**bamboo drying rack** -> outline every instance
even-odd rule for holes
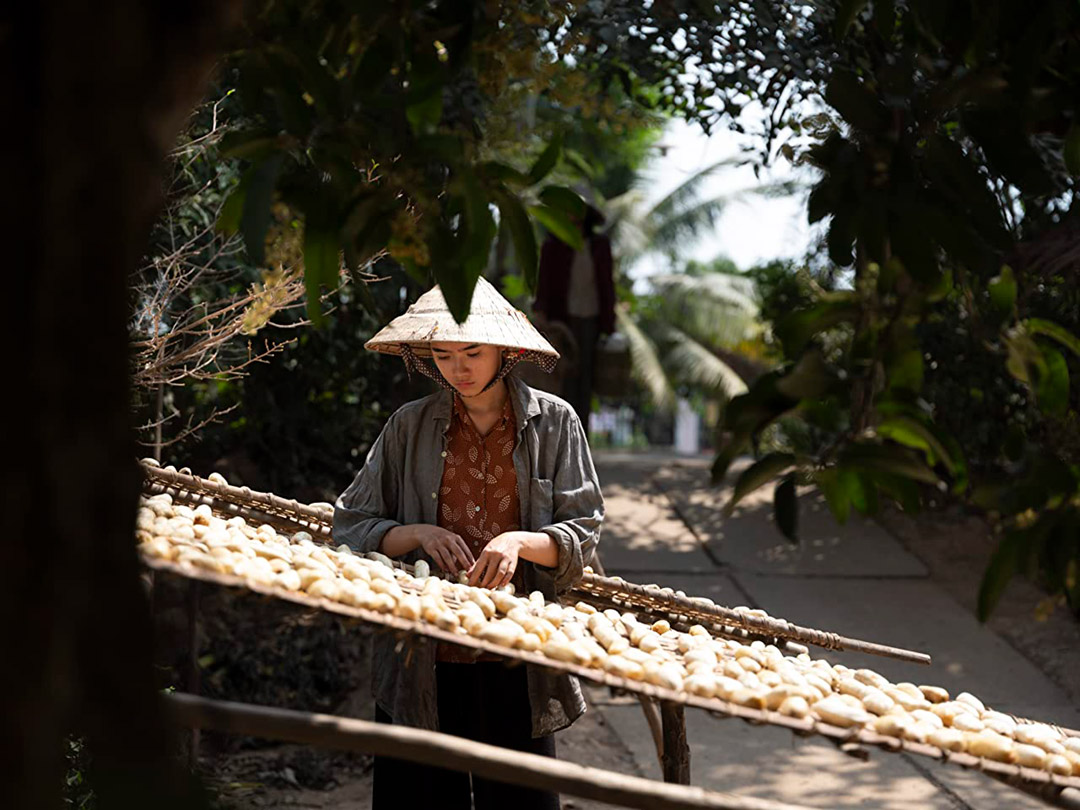
[[[847,637],[835,633],[799,626],[778,618],[757,616],[665,592],[655,586],[643,586],[616,578],[586,573],[579,584],[569,592],[568,596],[604,606],[643,611],[653,616],[672,618],[683,623],[701,623],[719,635],[737,638],[748,635],[753,638],[809,644],[830,650],[859,652],[928,665],[932,658],[925,653]],[[266,523],[294,532],[297,526],[328,542],[332,534],[333,513],[331,509],[317,507],[240,487],[217,483],[189,474],[143,464],[151,493],[165,492],[193,504],[207,503],[216,511]]]
[[[589,682],[679,708],[678,721],[682,722],[681,707],[688,706],[706,711],[715,716],[739,718],[751,723],[781,726],[801,736],[821,735],[844,747],[871,746],[891,751],[904,751],[979,770],[1055,804],[1056,793],[1067,787],[1080,789],[1080,777],[1065,777],[1038,770],[982,759],[868,731],[845,729],[808,718],[794,719],[772,711],[753,709],[716,698],[706,699],[615,676],[605,671],[550,659],[540,654],[507,648],[465,635],[447,632],[422,621],[401,618],[248,581],[235,576],[149,558],[143,561],[150,569],[220,586],[239,587],[264,595],[366,622],[398,635],[406,647],[420,638],[451,643],[477,651],[492,653],[510,661],[531,664],[574,675]],[[668,617],[682,624],[701,623],[719,635],[777,639],[798,650],[797,642],[807,642],[827,649],[857,651],[929,664],[929,655],[790,624],[782,619],[757,616],[610,577],[586,574],[578,587],[570,592],[571,598]],[[306,530],[315,538],[329,543],[332,533],[333,509],[304,504],[266,493],[206,480],[188,473],[143,464],[147,494],[166,493],[191,505],[208,504],[217,514],[241,517],[287,531]],[[1080,732],[1058,727],[1065,735],[1080,736]]]
[[[618,677],[599,669],[553,660],[541,654],[499,646],[470,636],[444,631],[424,621],[402,618],[249,581],[233,575],[218,573],[158,559],[145,558],[143,563],[153,570],[226,587],[238,587],[259,594],[365,622],[397,635],[409,655],[418,638],[433,642],[447,642],[481,653],[491,653],[513,662],[530,664],[573,675],[583,680],[621,692],[634,694],[665,703],[702,709],[717,717],[733,717],[758,725],[765,724],[783,727],[801,736],[819,735],[844,745],[870,746],[893,752],[903,751],[978,770],[1008,782],[1020,782],[1039,789],[1046,787],[1080,789],[1080,777],[1065,777],[1038,770],[977,758],[968,754],[948,752],[934,746],[881,735],[871,731],[846,729],[809,718],[796,719],[771,711],[746,707],[717,698],[703,698],[638,681]]]

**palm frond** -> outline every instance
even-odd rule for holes
[[[724,273],[710,273],[694,276],[682,272],[651,277],[650,281],[654,288],[668,300],[673,300],[680,304],[687,303],[706,303],[739,310],[749,317],[755,317],[759,311],[756,295],[756,288],[752,279],[746,276]]]
[[[674,189],[652,206],[647,215],[648,220],[663,221],[688,207],[695,205],[700,197],[704,183],[722,169],[738,166],[745,165],[750,161],[746,157],[736,156],[723,159],[701,169],[690,176]]]
[[[676,253],[690,241],[708,230],[715,228],[723,211],[734,199],[733,195],[721,195],[708,200],[701,201],[663,217],[651,218],[648,223],[651,239],[649,248],[661,252]]]
[[[646,193],[639,189],[632,189],[608,200],[604,207],[606,218],[606,231],[617,248],[616,253],[621,261],[630,264],[649,249],[650,235],[644,216],[645,212],[644,202]]]
[[[664,356],[664,366],[669,369],[684,383],[713,391],[727,399],[745,393],[748,389],[746,383],[730,366],[691,336],[677,327],[666,325],[664,329],[665,341],[670,347]]]
[[[669,409],[674,405],[675,393],[671,385],[654,343],[639,327],[635,320],[621,306],[615,311],[619,330],[626,336],[630,352],[632,373],[648,390],[655,404],[660,408]]]

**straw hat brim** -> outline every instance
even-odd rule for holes
[[[364,344],[367,350],[401,356],[403,344],[408,344],[418,357],[430,357],[432,342],[457,342],[500,346],[508,353],[535,352],[557,360],[560,355],[529,321],[526,315],[511,304],[485,279],[480,278],[476,284],[468,318],[459,325],[453,318],[437,285],[423,295],[403,314],[394,319]]]

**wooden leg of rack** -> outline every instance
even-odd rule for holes
[[[661,701],[660,708],[663,736],[662,768],[664,782],[690,785],[690,751],[687,743],[684,706],[681,704]]]
[[[189,649],[187,683],[187,691],[194,695],[198,695],[200,691],[199,650],[198,608],[199,602],[199,583],[191,580],[188,591],[188,613]],[[194,771],[198,764],[198,760],[200,744],[200,730],[192,727],[190,734],[188,757],[188,766],[190,770]]]
[[[661,716],[657,701],[639,694],[638,699],[652,734],[659,764],[662,769],[664,765],[663,754],[663,736]]]

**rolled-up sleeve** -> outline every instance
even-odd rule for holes
[[[386,532],[402,524],[396,519],[399,513],[400,471],[397,466],[400,462],[396,419],[392,416],[369,451],[365,464],[348,487],[336,501],[334,511],[333,534],[335,542],[344,543],[359,552],[377,551]]]
[[[583,428],[577,416],[571,411],[567,415],[561,434],[556,472],[552,480],[553,523],[538,529],[553,538],[559,546],[559,558],[554,574],[556,592],[564,592],[579,582],[583,574],[584,560],[588,558],[597,545],[604,514],[604,505],[599,483]]]

